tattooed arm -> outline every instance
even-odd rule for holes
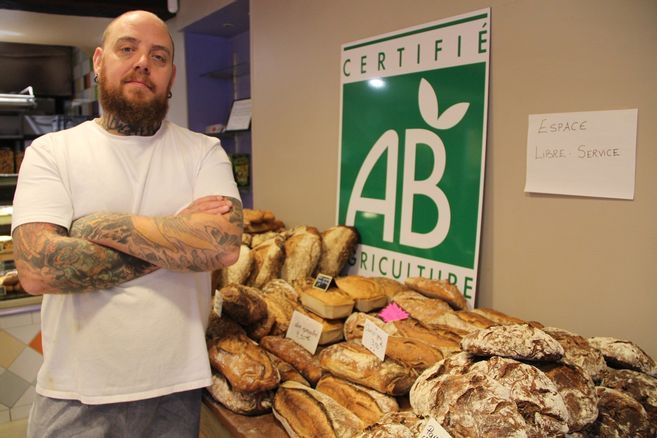
[[[211,271],[233,264],[239,255],[243,225],[242,220],[242,207],[240,201],[233,198],[218,196],[207,196],[194,201],[191,205],[176,216],[156,217],[142,216],[114,213],[95,213],[76,220],[71,229],[71,234],[135,257],[162,268],[177,271]]]
[[[112,249],[101,246],[80,238],[69,237],[65,228],[50,223],[27,223],[15,228],[13,235],[15,261],[21,284],[28,293],[36,295],[47,293],[69,293],[84,292],[111,287],[142,276],[160,268],[147,262]]]

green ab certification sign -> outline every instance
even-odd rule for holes
[[[341,131],[338,209],[338,223],[355,226],[360,233],[361,243],[349,267],[349,273],[402,279],[415,276],[448,280],[457,285],[472,306],[475,300],[484,174],[490,39],[490,8],[342,45],[341,60]]]

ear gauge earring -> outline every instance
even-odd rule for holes
[[[173,98],[172,97],[172,93],[173,92],[169,91],[167,97],[169,99]]]
[[[95,83],[99,83],[98,82],[99,75],[97,74],[95,74],[93,79]]]

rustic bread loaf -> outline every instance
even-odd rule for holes
[[[516,403],[511,400],[510,391],[499,383],[485,374],[475,370],[462,374],[444,374],[434,379],[435,387],[427,386],[415,388],[411,395],[411,404],[415,413],[421,416],[433,416],[453,437],[528,437],[527,425],[523,417],[518,410]],[[430,390],[430,396],[421,393]]]
[[[419,417],[411,411],[400,411],[398,412],[390,412],[383,415],[377,422],[366,427],[360,434],[356,435],[356,438],[414,438],[420,436],[428,420]]]
[[[273,365],[265,351],[245,335],[240,333],[225,336],[214,341],[209,350],[209,357],[212,367],[222,373],[230,383],[234,390],[240,392],[258,392],[273,389],[279,384],[280,376],[277,369]]]
[[[292,230],[290,236],[285,240],[284,249],[286,254],[281,273],[281,277],[288,282],[292,282],[312,276],[318,264],[322,248],[322,241],[319,231],[314,227],[301,226]]]
[[[330,288],[326,291],[313,287],[306,287],[300,294],[300,300],[304,307],[318,315],[324,318],[330,319],[345,318],[352,313],[353,308],[355,304],[353,298],[338,288]]]
[[[237,284],[232,284],[222,288],[218,292],[221,296],[223,301],[222,308],[222,312],[224,313],[235,321],[239,321],[240,325],[247,326],[256,323],[267,318],[267,305],[261,292],[257,289],[248,286]]]
[[[243,244],[240,246],[240,253],[237,262],[230,266],[218,270],[218,279],[216,288],[221,288],[230,284],[245,284],[248,280],[254,265],[254,257],[249,247]]]
[[[598,408],[599,414],[595,422],[584,431],[587,436],[596,437],[648,437],[648,418],[645,410],[642,405],[629,395],[617,390],[598,386],[596,392],[598,399]]]
[[[363,334],[365,322],[368,320],[378,327],[385,331],[389,335],[399,335],[399,332],[393,323],[386,323],[375,315],[359,312],[354,312],[345,320],[343,332],[344,330],[344,340],[361,339]]]
[[[396,294],[391,301],[396,304],[413,318],[425,325],[438,324],[438,317],[447,312],[452,312],[451,306],[442,300],[429,298],[417,292],[408,290]]]
[[[499,356],[523,360],[536,361],[553,361],[560,360],[564,353],[563,347],[554,339],[541,330],[526,324],[517,324],[515,325],[506,325],[494,326],[474,332],[464,337],[461,341],[461,348],[476,355],[489,356]]]
[[[228,316],[219,317],[217,314],[212,312],[210,315],[209,320],[208,327],[206,331],[206,339],[208,343],[208,349],[215,340],[229,335],[238,334],[245,334],[244,328],[235,322]]]
[[[449,356],[462,350],[461,349],[458,338],[452,332],[434,327],[430,328],[425,327],[411,317],[407,319],[394,321],[393,324],[401,335],[407,337],[421,340],[442,352],[443,356]]]
[[[596,390],[593,381],[588,374],[580,367],[570,363],[553,362],[549,363],[535,363],[535,367],[541,370],[555,385],[565,404],[569,414],[568,426],[569,432],[574,432],[583,430],[595,421],[598,415]]]
[[[409,289],[405,285],[398,281],[390,278],[384,277],[371,277],[371,280],[376,282],[387,297],[389,302],[391,302],[393,297],[398,293]]]
[[[499,311],[490,308],[480,307],[472,310],[473,312],[478,314],[499,325],[518,324],[522,324],[527,322],[523,320],[512,316],[511,316]]]
[[[213,398],[231,411],[243,415],[258,415],[270,412],[274,395],[274,391],[249,392],[240,392],[234,391],[225,377],[219,373],[213,373],[212,380],[212,385],[207,388]]]
[[[542,435],[549,436],[556,436],[568,432],[569,413],[565,403],[556,386],[544,373],[534,366],[511,359],[495,356],[487,360],[477,362],[471,366],[469,372],[478,371],[488,376],[509,390],[511,400],[516,403],[518,410],[525,420],[529,435],[536,436]]]
[[[354,306],[358,311],[365,312],[384,307],[388,302],[387,297],[377,283],[366,277],[354,275],[339,277],[334,279],[339,289],[348,294],[355,302]]]
[[[365,347],[354,342],[345,342],[329,346],[320,352],[319,358],[322,369],[336,376],[367,387],[389,395],[402,395],[408,392],[414,380],[410,369],[400,364],[388,359],[381,361]]]
[[[443,313],[435,318],[435,324],[443,325],[447,327],[452,331],[460,334],[463,336],[495,325],[495,323],[480,315],[470,311],[463,310],[459,311],[452,311]]]
[[[589,344],[586,339],[578,335],[563,329],[552,327],[545,327],[541,329],[560,343],[564,350],[564,360],[579,366],[596,382],[602,377],[602,374],[607,367],[603,355]]]
[[[443,359],[445,355],[438,349],[433,347],[425,342],[418,339],[399,336],[389,336],[387,341],[386,356],[395,361],[411,369],[417,373],[419,373]]]
[[[274,398],[272,410],[274,416],[282,425],[291,438],[323,437],[332,438],[349,438],[360,432],[363,427],[361,420],[327,395],[298,383],[289,381],[281,384]]]
[[[281,377],[280,382],[290,381],[290,380],[310,387],[311,385],[299,371],[290,364],[281,359],[275,355],[268,352],[268,356],[269,356],[272,363],[278,370]]]
[[[405,280],[405,285],[414,290],[432,298],[438,298],[446,302],[456,310],[462,310],[467,309],[467,303],[463,295],[456,285],[450,283],[446,280],[438,280],[428,279],[421,277],[410,277]]]
[[[649,425],[649,436],[657,436],[657,379],[644,373],[632,370],[625,369],[619,370],[609,368],[604,374],[601,381],[600,386],[618,390],[632,397],[642,405],[646,411]]]
[[[333,277],[338,276],[341,272],[351,254],[355,249],[359,239],[358,233],[355,228],[341,225],[338,225],[327,229],[321,233],[322,239],[322,251],[315,274],[321,273]]]
[[[593,337],[588,339],[589,344],[598,350],[602,353],[608,365],[614,368],[619,368],[630,369],[638,371],[657,377],[657,365],[652,357],[651,357],[637,345],[630,341],[617,339],[610,337]]]
[[[282,239],[284,241],[286,237],[286,233],[275,231],[268,231],[252,235],[251,239],[251,243],[250,248],[254,248],[269,240],[276,238]]]
[[[332,398],[341,405],[360,418],[364,425],[369,425],[377,421],[386,413],[400,410],[399,406],[395,398],[363,386],[329,375],[324,375],[317,384],[316,389]]]
[[[266,336],[260,340],[260,346],[277,357],[293,366],[314,386],[321,377],[322,371],[318,358],[312,355],[300,345],[291,339],[275,336]]]
[[[262,287],[262,292],[265,294],[277,294],[282,295],[291,302],[300,304],[299,296],[297,290],[288,282],[282,279],[272,279]]]
[[[248,285],[258,288],[262,288],[266,283],[273,279],[280,277],[280,272],[284,261],[285,255],[283,248],[284,239],[279,236],[268,240],[252,248],[252,252],[254,260],[254,266],[247,282]]]
[[[344,321],[341,319],[329,319],[323,318],[312,312],[301,309],[301,313],[322,324],[322,330],[318,345],[323,345],[321,346],[332,344],[344,340]]]

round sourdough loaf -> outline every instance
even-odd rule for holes
[[[461,347],[464,351],[483,356],[499,356],[523,360],[536,361],[553,361],[560,360],[564,353],[563,347],[554,339],[541,330],[526,324],[506,325],[494,326],[474,332],[464,337],[461,341]]]
[[[642,404],[647,414],[650,427],[650,436],[657,436],[657,379],[644,373],[632,370],[622,370],[608,369],[605,373],[600,384],[601,386],[621,391],[629,395]]]
[[[274,391],[249,392],[238,392],[233,390],[224,376],[219,373],[214,373],[212,377],[212,385],[207,389],[214,399],[231,411],[243,415],[259,415],[269,412],[271,409]]]
[[[600,351],[609,365],[615,368],[625,368],[643,372],[657,378],[657,366],[653,358],[651,357],[637,345],[630,341],[617,339],[610,337],[593,337],[588,339],[589,344]]]
[[[545,327],[541,329],[560,343],[564,349],[564,360],[579,366],[595,381],[598,381],[607,367],[603,355],[589,344],[586,339],[578,335],[562,329],[553,327]]]
[[[598,386],[596,392],[598,399],[598,406],[599,414],[595,422],[589,427],[585,431],[586,436],[601,437],[648,437],[648,420],[646,412],[642,405],[629,395],[617,390]]]

